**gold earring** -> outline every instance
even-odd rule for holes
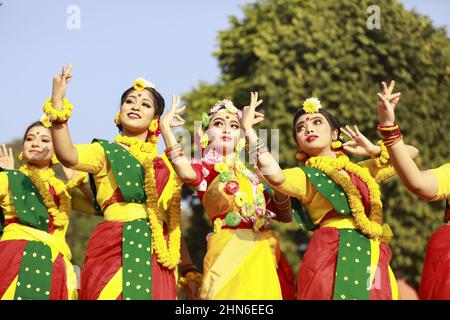
[[[342,142],[338,140],[333,140],[331,144],[331,149],[334,150],[340,149],[342,146]]]
[[[115,118],[115,123],[116,125],[120,125],[121,124],[120,117],[120,112],[117,112]]]

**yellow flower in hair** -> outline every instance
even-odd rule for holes
[[[46,128],[50,128],[52,124],[47,115],[45,115],[45,114],[41,116],[40,121],[42,125]]]
[[[203,134],[200,140],[200,144],[202,148],[206,148],[208,145],[209,141],[209,137],[206,133],[204,134]]]
[[[247,202],[248,198],[247,194],[242,192],[240,192],[238,191],[235,195],[235,202],[238,207],[241,207]]]
[[[230,100],[229,102],[225,103],[225,105],[224,106],[229,113],[235,114],[239,111],[238,110],[233,104]]]
[[[149,130],[152,131],[156,131],[158,128],[158,121],[157,119],[153,119],[149,127]]]
[[[229,166],[227,164],[223,163],[216,163],[214,166],[214,170],[219,173],[221,173],[229,171]]]
[[[307,113],[317,113],[318,111],[321,107],[320,100],[316,98],[312,97],[314,98],[307,98],[303,104],[303,110]]]
[[[141,91],[145,89],[146,88],[155,88],[154,84],[147,80],[142,78],[139,78],[135,80],[133,84],[133,88],[138,91]]]

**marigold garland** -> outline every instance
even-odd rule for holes
[[[181,234],[180,221],[181,188],[181,184],[176,181],[174,191],[169,209],[168,233],[169,237],[168,246],[166,242],[163,231],[163,209],[158,204],[154,167],[153,166],[153,160],[156,155],[156,145],[149,142],[144,142],[137,139],[119,135],[115,138],[115,142],[124,144],[130,147],[130,153],[144,166],[145,172],[145,192],[147,197],[146,204],[149,217],[150,225],[152,232],[153,248],[156,253],[158,262],[165,267],[169,269],[175,268],[178,264],[180,260]]]
[[[57,122],[64,122],[68,120],[72,115],[73,105],[69,102],[67,98],[63,98],[63,105],[62,110],[58,110],[53,107],[51,97],[45,101],[43,107],[43,111],[45,114],[45,116],[41,117],[41,123],[46,127],[50,127],[52,122],[56,121]]]
[[[53,218],[54,225],[58,227],[63,227],[67,225],[69,221],[69,215],[71,208],[71,197],[65,185],[62,181],[55,177],[55,173],[52,168],[44,170],[27,163],[22,165],[19,169],[22,173],[29,177],[29,178],[40,194],[49,213]],[[46,184],[53,186],[60,201],[59,208],[56,204]]]
[[[378,185],[375,180],[370,174],[367,168],[363,168],[356,164],[353,164],[343,153],[337,153],[337,158],[335,159],[323,156],[309,158],[305,165],[321,170],[335,182],[342,187],[348,198],[349,205],[357,226],[361,232],[370,238],[379,239],[383,236],[383,229],[381,225],[382,219],[382,209],[381,194]],[[366,215],[359,190],[353,184],[353,183],[338,171],[344,170],[353,174],[365,182],[369,190],[370,198],[370,213],[368,218]]]
[[[389,162],[390,158],[387,148],[382,140],[381,140],[377,142],[377,145],[380,146],[381,150],[380,155],[374,159],[375,163],[378,168],[382,168],[385,167],[388,162]]]

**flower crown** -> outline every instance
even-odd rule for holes
[[[143,78],[137,78],[133,83],[133,88],[138,91],[141,91],[145,89],[146,88],[151,88],[155,89],[155,85],[151,82]]]
[[[202,126],[206,129],[209,125],[213,114],[224,108],[228,113],[235,114],[237,115],[238,119],[242,119],[242,111],[236,108],[231,100],[227,99],[223,99],[225,100],[220,100],[215,103],[210,109],[208,113],[204,112],[202,112]]]
[[[314,97],[313,97],[305,100],[303,104],[303,110],[307,113],[317,113],[321,107],[321,105],[320,100]]]

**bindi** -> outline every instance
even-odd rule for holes
[[[138,97],[141,97],[143,95],[140,93],[139,92]]]
[[[306,121],[309,121],[311,119],[308,117],[307,116]]]

